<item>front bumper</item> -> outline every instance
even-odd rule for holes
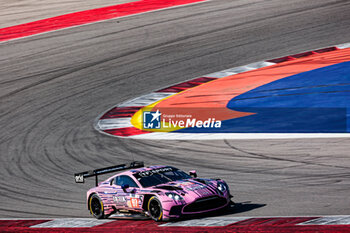
[[[182,214],[194,214],[212,211],[215,210],[225,207],[229,202],[228,198],[217,196],[209,196],[211,197],[206,197],[198,199],[191,203],[184,206],[182,210]]]
[[[210,196],[208,197],[200,198],[188,204],[182,205],[176,205],[171,207],[168,214],[167,215],[171,218],[175,218],[179,217],[183,215],[190,215],[204,213],[213,211],[221,209],[225,207],[230,204],[230,199],[222,196]]]

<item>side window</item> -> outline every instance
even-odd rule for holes
[[[128,187],[138,187],[138,186],[133,179],[128,176],[124,175],[116,177],[115,182],[116,185],[121,186],[127,184],[130,186]]]

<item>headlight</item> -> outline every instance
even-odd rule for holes
[[[225,192],[227,189],[226,185],[223,183],[218,183],[217,189],[222,192]]]
[[[184,198],[179,195],[175,193],[165,193],[168,197],[176,201],[177,201],[184,200],[182,199]]]

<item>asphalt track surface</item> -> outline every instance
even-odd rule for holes
[[[93,180],[81,186],[74,183],[73,173],[129,161],[133,159],[144,160],[146,164],[169,164],[187,170],[195,168],[202,177],[222,177],[228,182],[239,205],[226,215],[239,216],[274,216],[327,215],[350,214],[350,169],[349,139],[246,140],[186,141],[165,141],[135,140],[115,138],[100,134],[93,127],[93,122],[98,115],[116,104],[171,84],[228,68],[266,59],[346,42],[350,42],[350,5],[348,1],[327,1],[241,0],[235,1],[213,0],[204,3],[112,20],[12,41],[0,44],[0,126],[1,130],[0,139],[0,217],[89,217],[85,202],[85,191],[93,185]]]

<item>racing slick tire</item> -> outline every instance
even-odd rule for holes
[[[89,202],[89,208],[90,212],[94,217],[98,219],[102,219],[105,218],[104,211],[103,203],[99,196],[96,194],[94,194],[90,197]]]
[[[157,197],[155,196],[154,196],[150,198],[148,204],[148,211],[151,218],[156,221],[162,221],[163,217],[163,211],[161,203]]]

